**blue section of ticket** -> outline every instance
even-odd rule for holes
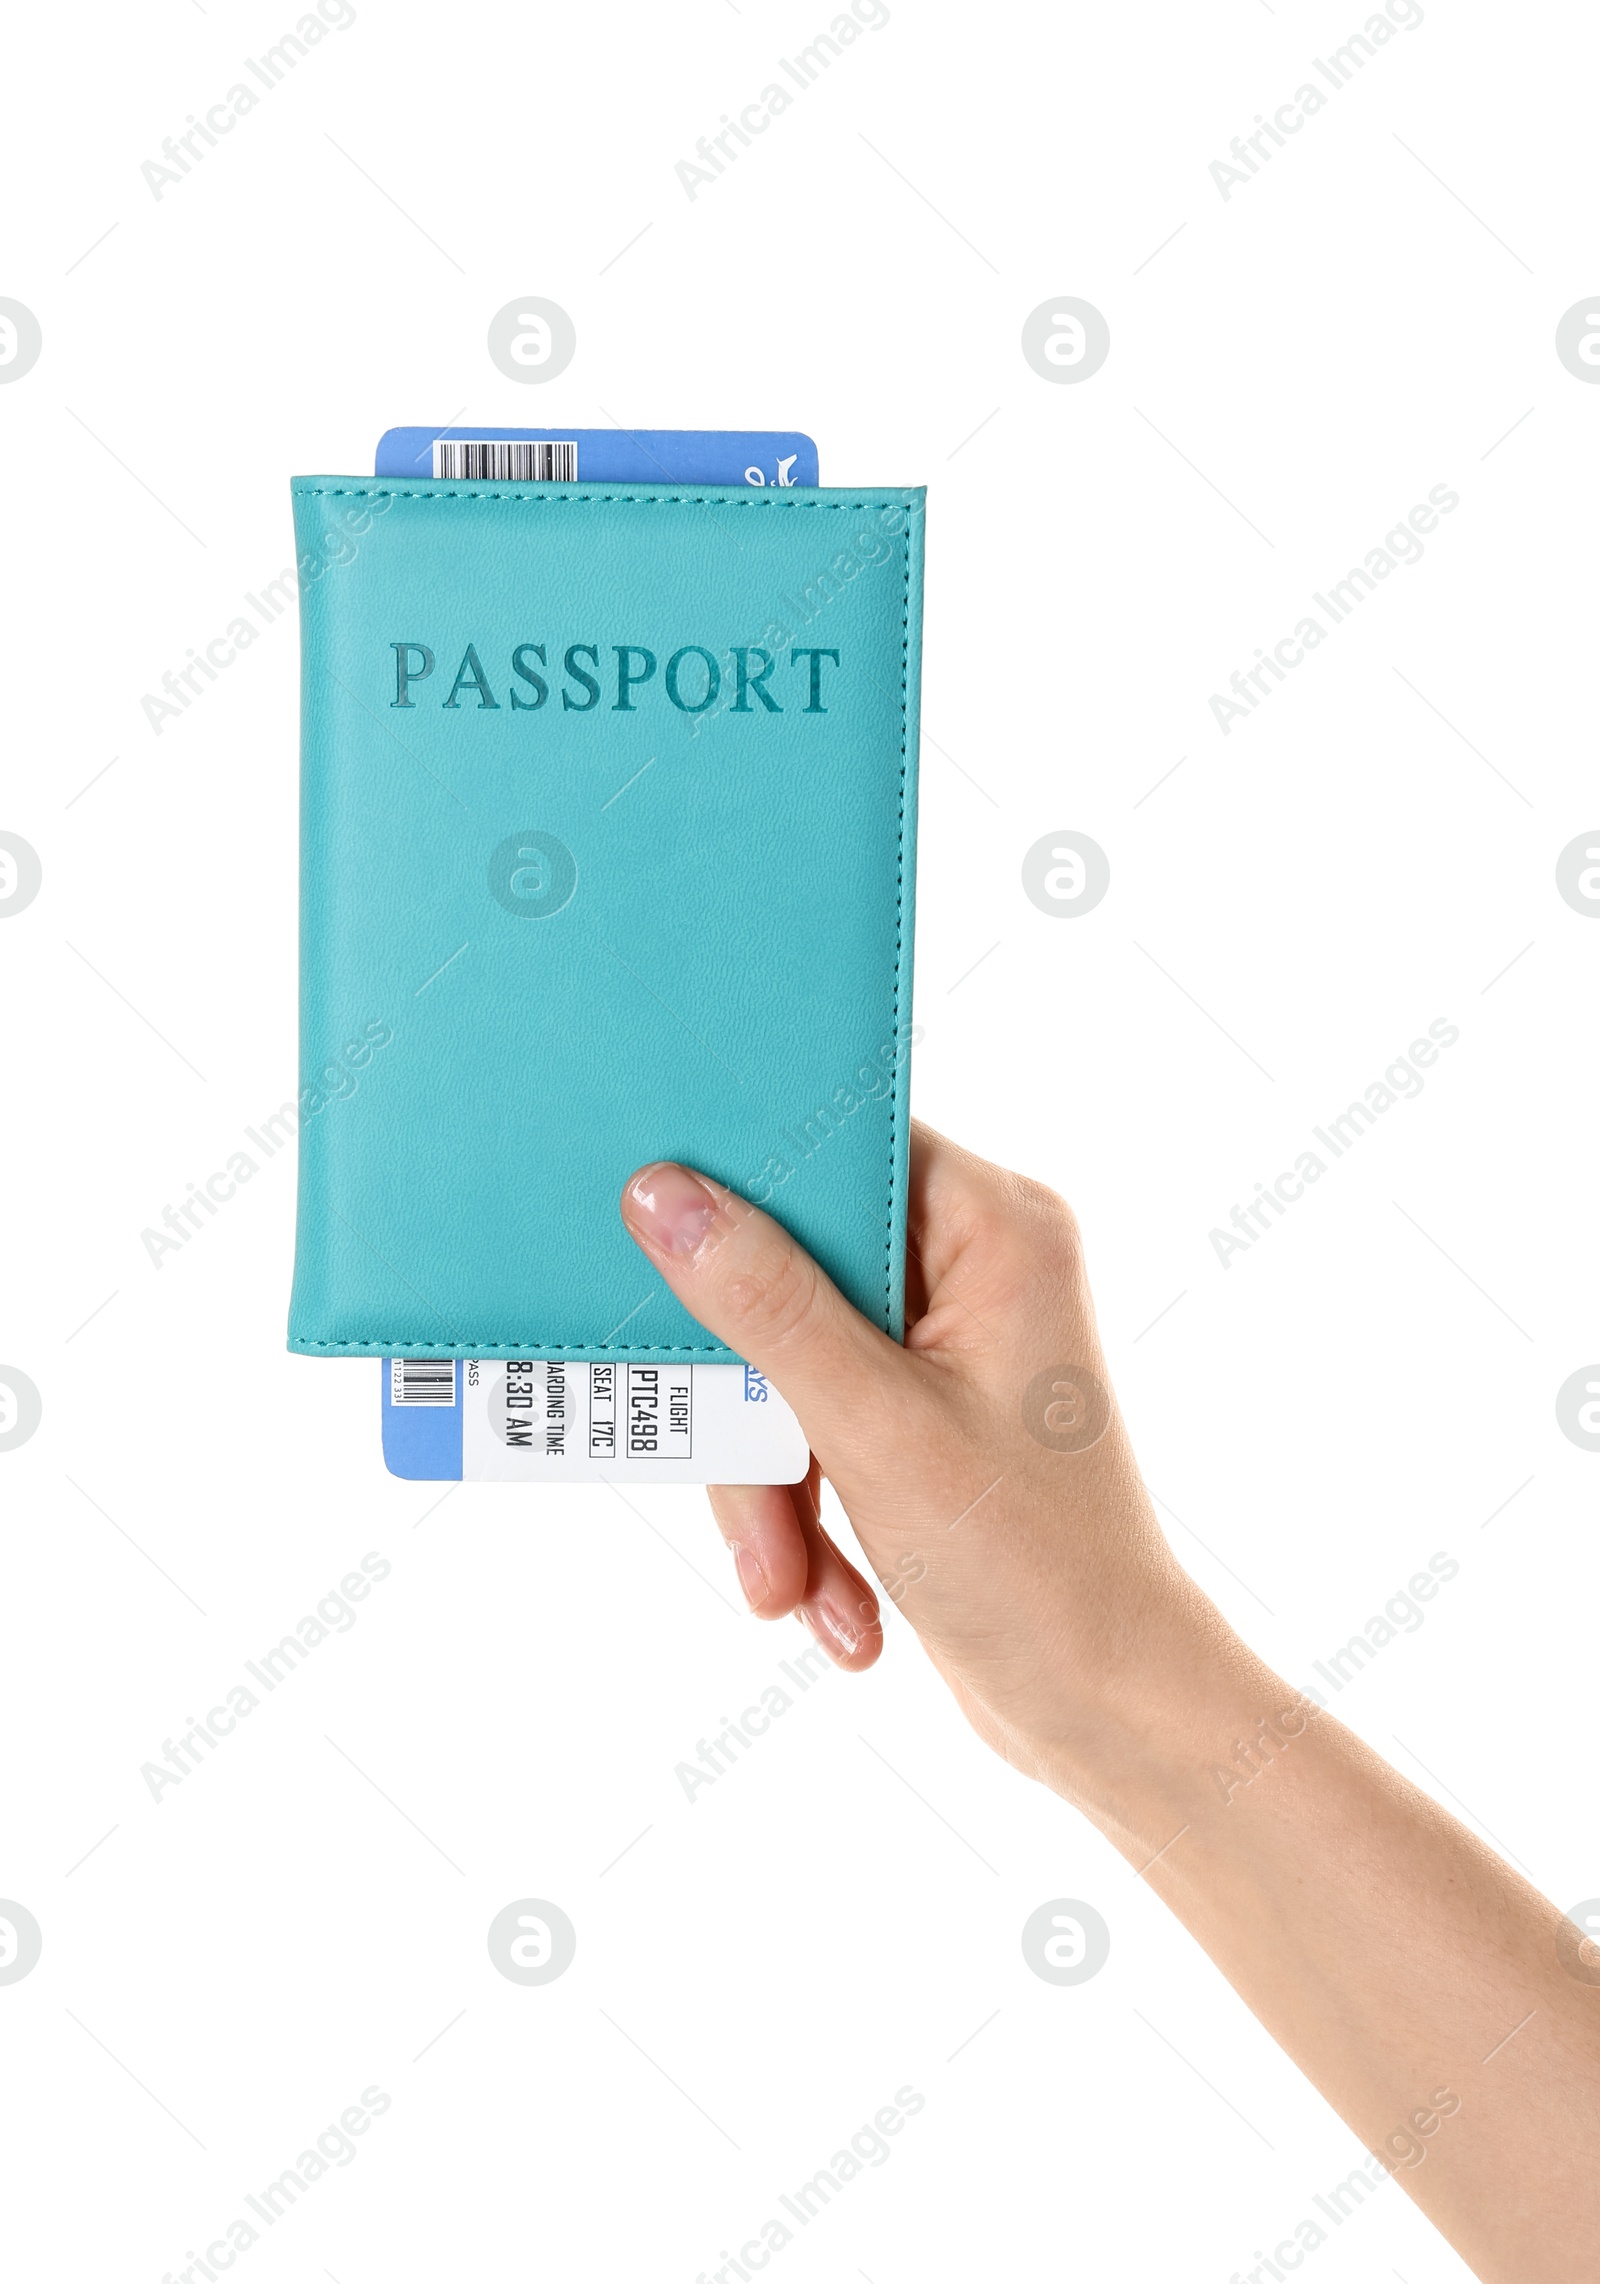
[[[400,1478],[423,1481],[461,1481],[463,1454],[462,1361],[455,1359],[423,1360],[419,1367],[413,1363],[408,1388],[403,1377],[406,1361],[387,1358],[382,1359],[382,1445],[387,1470]]]
[[[513,481],[582,481],[814,487],[819,483],[818,453],[814,440],[797,431],[646,430],[450,426],[391,428],[378,440],[374,470],[377,476]]]

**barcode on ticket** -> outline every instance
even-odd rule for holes
[[[511,482],[576,481],[578,473],[576,440],[471,440],[436,438],[433,444],[433,474],[436,479],[513,481]]]
[[[395,1357],[391,1361],[391,1403],[396,1406],[411,1405],[454,1406],[456,1402],[455,1362],[453,1358],[425,1359]]]

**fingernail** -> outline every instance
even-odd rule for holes
[[[639,1172],[625,1190],[624,1215],[635,1234],[661,1254],[682,1258],[696,1251],[718,1218],[719,1206],[706,1187],[680,1165],[662,1161]]]
[[[767,1572],[753,1549],[742,1543],[736,1543],[733,1550],[739,1582],[751,1611],[758,1610],[768,1598],[771,1590]]]
[[[802,1604],[797,1614],[825,1650],[836,1659],[852,1657],[860,1646],[861,1636],[833,1603],[824,1599],[818,1602]]]

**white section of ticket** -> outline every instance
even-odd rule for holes
[[[467,1359],[462,1374],[461,1477],[467,1481],[670,1483],[784,1483],[801,1480],[810,1461],[807,1440],[792,1410],[758,1371],[744,1365],[649,1364]]]

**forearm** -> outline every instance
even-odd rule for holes
[[[1600,2276],[1600,1993],[1562,1968],[1555,1907],[1327,1713],[1319,1713],[1210,1617],[1189,1610],[1164,1644],[1158,1667],[1111,1693],[1092,1758],[1057,1750],[1057,1787],[1088,1812],[1183,1921],[1278,2042],[1481,2275],[1492,2284]]]

